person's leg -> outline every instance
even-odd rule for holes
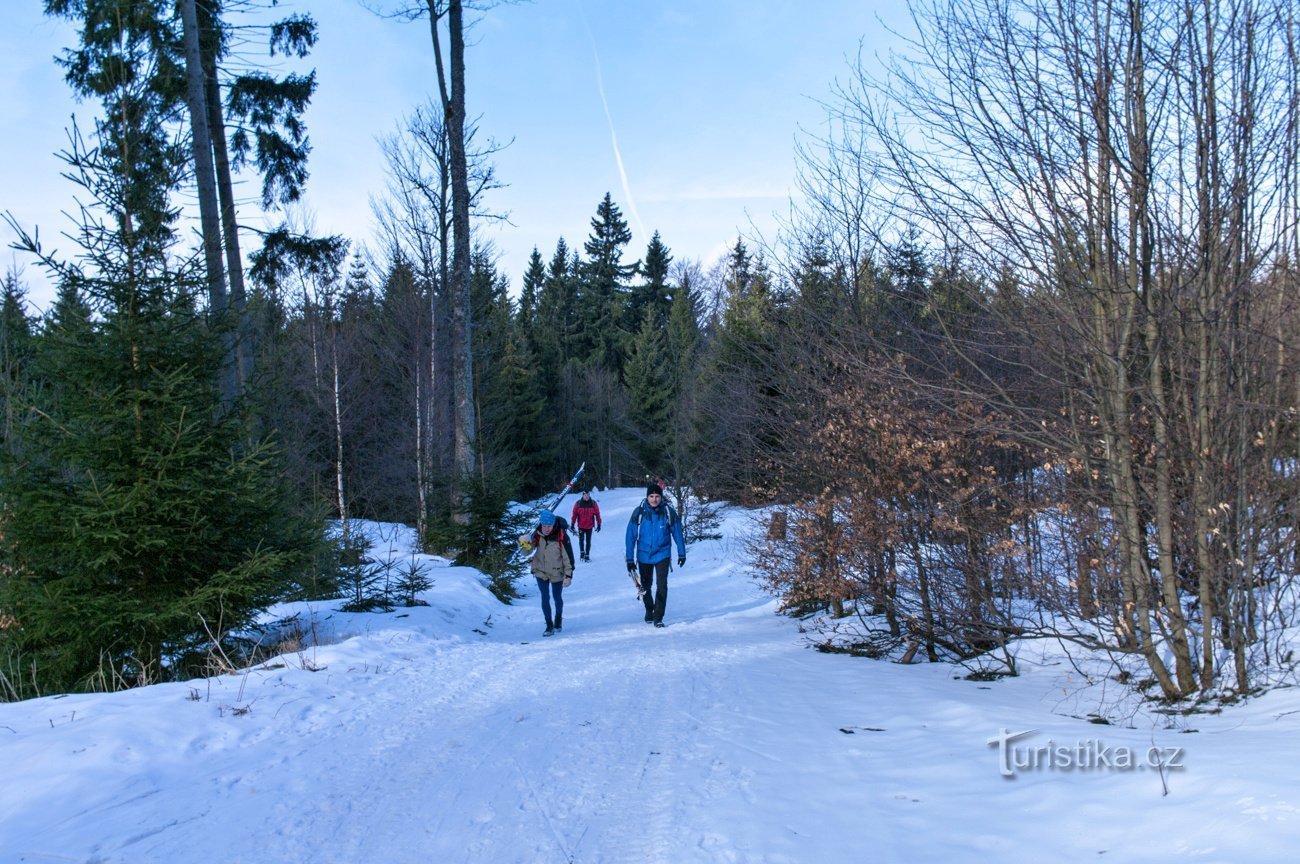
[[[554,629],[558,630],[562,629],[563,597],[562,599],[563,586],[563,582],[555,582],[550,584],[553,597],[554,609]]]
[[[579,529],[580,541],[580,556],[584,559],[589,559],[592,534],[592,529]]]
[[[552,610],[550,596],[550,583],[546,580],[540,577],[535,577],[537,582],[541,599],[541,603],[544,614],[547,632],[551,630],[553,626]]]
[[[652,622],[654,617],[654,599],[652,591],[655,565],[644,563],[638,563],[639,579],[642,591],[642,598],[645,608],[645,622]]]
[[[657,624],[662,622],[666,607],[666,601],[668,589],[667,580],[670,564],[670,560],[666,559],[653,566],[656,572],[656,584],[653,620]]]

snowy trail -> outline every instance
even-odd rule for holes
[[[1287,860],[1300,831],[1300,803],[1284,759],[1258,759],[1270,749],[1295,755],[1293,704],[1202,724],[1208,735],[1100,726],[1108,743],[1146,747],[1153,741],[1188,745],[1190,770],[1173,778],[1174,794],[1164,798],[1154,773],[1039,772],[1005,780],[987,740],[1001,728],[1038,729],[1059,741],[1097,735],[1098,727],[1060,713],[1052,682],[1066,670],[1050,669],[991,685],[953,679],[953,669],[938,664],[907,667],[812,652],[736,564],[738,519],[729,520],[725,539],[692,546],[687,566],[672,573],[665,630],[647,626],[623,566],[622,529],[640,493],[622,489],[599,496],[606,526],[566,594],[565,632],[546,640],[534,587],[514,607],[499,606],[465,571],[441,570],[427,609],[325,621],[356,635],[274,667],[217,680],[194,701],[191,685],[167,685],[119,694],[44,699],[0,707],[0,862],[205,863],[677,862],[1038,861]]]

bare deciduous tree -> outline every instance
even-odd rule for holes
[[[1052,463],[1039,482],[1066,472],[1071,481],[1057,486],[1080,557],[1078,603],[1097,615],[1097,643],[1142,657],[1164,697],[1177,698],[1219,687],[1227,677],[1243,693],[1263,652],[1260,633],[1291,614],[1276,602],[1294,575],[1295,471],[1296,349],[1294,323],[1297,127],[1300,122],[1294,8],[1277,0],[1236,0],[1230,3],[1003,0],[936,0],[914,4],[915,42],[880,78],[860,68],[832,102],[844,140],[810,165],[817,239],[848,250],[876,232],[880,213],[896,214],[943,248],[958,248],[977,278],[953,281],[943,303],[931,296],[895,338],[913,387],[941,408],[969,398],[1003,420],[1003,431]],[[861,254],[845,262],[863,273]]]

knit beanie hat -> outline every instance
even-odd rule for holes
[[[656,483],[652,482],[647,484],[646,491],[647,496],[652,495],[662,495],[662,488]]]
[[[539,520],[539,524],[542,526],[553,526],[556,522],[556,517],[554,513],[548,510],[543,510],[540,515]]]

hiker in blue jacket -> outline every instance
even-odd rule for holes
[[[651,622],[657,627],[662,627],[667,595],[667,578],[671,562],[672,544],[675,540],[678,553],[677,567],[685,566],[686,552],[680,519],[674,508],[663,499],[662,491],[658,484],[650,483],[647,487],[645,500],[633,511],[626,530],[625,545],[627,568],[642,588],[646,622]]]

